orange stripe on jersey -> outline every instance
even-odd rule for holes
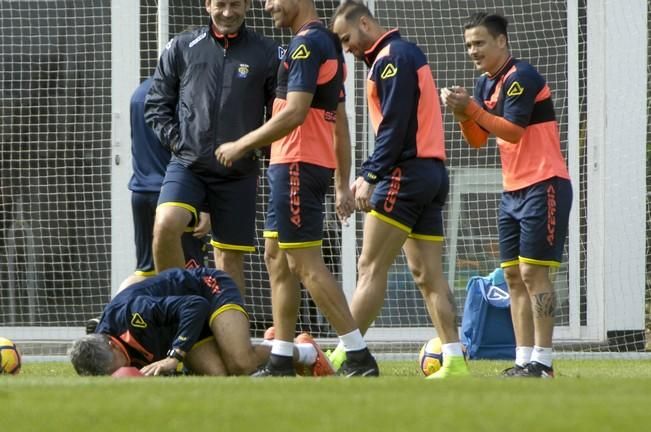
[[[367,80],[367,90],[368,98],[367,96],[368,104],[369,114],[372,126],[375,134],[377,135],[379,125],[382,120],[383,116],[376,84],[371,80]]]
[[[551,91],[548,85],[546,83],[545,85],[541,91],[536,95],[535,102],[539,102],[549,98],[551,97]]]
[[[436,158],[444,161],[446,157],[444,143],[444,136],[441,111],[438,94],[429,65],[423,65],[417,72],[420,94],[417,111],[418,127],[416,137],[417,153],[417,157],[422,158]]]
[[[320,67],[317,79],[317,85],[321,85],[328,82],[334,78],[338,70],[339,64],[337,59],[329,59],[324,62]]]
[[[526,128],[522,137],[517,143],[512,143],[496,138],[499,146],[503,173],[503,185],[505,191],[514,191],[553,177],[570,178],[563,156],[560,151],[558,122],[554,121],[531,125]]]
[[[298,162],[304,162],[328,168],[337,168],[336,159],[334,149],[334,141],[335,119],[329,117],[331,114],[322,109],[310,108],[303,123],[288,134],[272,144],[271,151],[270,164]],[[281,111],[287,104],[286,100],[276,98],[273,105],[272,117]]]
[[[142,354],[147,360],[147,361],[152,362],[154,358],[154,355],[148,351],[133,337],[129,331],[124,332],[119,338],[124,342]]]

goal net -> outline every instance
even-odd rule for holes
[[[0,4],[0,102],[0,335],[20,341],[27,354],[62,354],[70,340],[82,334],[84,321],[99,314],[120,281],[116,275],[127,276],[134,268],[116,269],[113,258],[118,243],[134,255],[130,224],[118,229],[110,222],[117,217],[111,203],[117,190],[128,196],[127,177],[116,174],[117,161],[114,138],[120,124],[115,113],[129,109],[115,106],[115,50],[131,50],[138,65],[134,84],[150,75],[157,65],[159,41],[159,10],[165,4],[169,27],[162,33],[171,36],[209,21],[202,0],[140,0],[133,46],[114,46],[114,9],[122,3],[108,0],[3,0]],[[575,196],[570,236],[563,263],[553,277],[558,299],[555,338],[556,349],[574,352],[631,352],[645,350],[645,315],[648,311],[651,264],[648,242],[637,258],[646,266],[641,279],[622,268],[618,283],[594,292],[594,272],[601,267],[608,244],[592,234],[592,216],[605,191],[590,182],[595,160],[591,153],[590,133],[598,122],[588,123],[589,68],[587,0],[525,0],[487,1],[453,0],[401,1],[374,0],[367,3],[385,28],[399,28],[403,37],[418,44],[427,55],[438,87],[458,85],[471,89],[477,75],[465,52],[462,27],[465,18],[477,10],[500,12],[509,18],[509,37],[512,53],[536,66],[549,83],[561,129],[562,148],[570,166]],[[461,318],[467,280],[474,275],[487,275],[499,265],[496,222],[502,183],[499,158],[494,141],[480,152],[468,148],[450,114],[443,114],[451,189],[444,215],[446,238],[444,269]],[[417,346],[436,334],[402,255],[398,257],[390,273],[384,307],[367,336],[377,351],[415,355]],[[339,224],[333,210],[334,195],[328,195],[323,250],[325,261],[349,297],[355,289],[357,255],[361,250],[363,215],[357,214],[346,228]],[[256,337],[272,324],[269,280],[263,260],[264,242],[261,236],[269,191],[264,174],[260,180],[257,251],[246,258],[247,303]],[[365,98],[366,67],[349,57],[348,110],[356,168],[374,147]],[[334,340],[335,334],[304,290],[297,331],[309,331],[322,340]],[[246,25],[287,45],[292,34],[274,28],[262,1],[253,0]],[[642,195],[629,198],[646,204],[646,228],[611,225],[604,229],[624,231],[621,235],[648,239],[651,231],[647,193],[650,183],[647,167]],[[327,22],[340,1],[316,1],[319,14]],[[646,149],[621,155],[633,164],[648,159],[650,152]],[[632,311],[628,303],[607,307],[610,298],[632,298]]]

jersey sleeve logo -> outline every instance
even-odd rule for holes
[[[139,313],[138,314],[137,312],[132,314],[131,325],[134,327],[139,328],[143,328],[141,329],[147,328],[147,324]]]
[[[385,66],[380,76],[382,80],[387,79],[396,76],[398,71],[398,68],[391,63],[390,63]]]
[[[522,95],[524,91],[524,88],[516,81],[514,81],[511,85],[507,91],[507,96],[511,97],[516,96]]]
[[[303,60],[309,58],[309,57],[311,53],[304,44],[302,44],[291,54],[291,58],[294,60]]]

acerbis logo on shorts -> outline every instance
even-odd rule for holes
[[[555,230],[556,222],[555,218],[557,207],[556,202],[556,198],[555,189],[553,185],[549,185],[547,188],[547,203],[548,207],[547,212],[547,235],[546,239],[549,246],[553,246],[555,239]]]
[[[291,212],[290,221],[297,227],[301,227],[300,200],[300,172],[298,163],[294,162],[289,165],[289,185],[290,187],[289,196],[290,214]]]
[[[400,188],[401,176],[402,172],[400,166],[394,169],[391,175],[391,181],[387,195],[384,204],[384,209],[388,214],[394,209],[397,198]]]

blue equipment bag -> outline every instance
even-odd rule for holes
[[[461,339],[467,350],[468,359],[515,359],[515,338],[510,310],[510,297],[508,288],[501,268],[498,268],[487,277],[475,276],[469,279],[466,289],[467,293],[461,327],[462,334]]]

